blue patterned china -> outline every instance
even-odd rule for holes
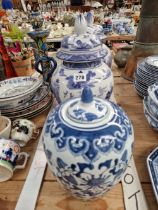
[[[0,82],[0,100],[1,100],[14,97],[28,93],[33,90],[41,86],[42,82],[42,80],[40,79],[35,78],[35,77],[26,76],[24,77],[16,77],[9,79],[4,80]]]
[[[103,27],[100,25],[94,25],[94,16],[93,11],[89,11],[88,13],[87,11],[87,14],[85,18],[86,18],[87,26],[87,33],[94,34],[98,36],[101,40],[106,38],[106,36],[105,36]]]
[[[44,149],[48,162],[49,167],[60,183],[75,197],[84,199],[84,200],[96,198],[102,195],[109,190],[120,181],[128,165],[128,163],[132,154],[132,150],[134,139],[133,127],[125,112],[117,105],[109,101],[93,96],[91,89],[87,86],[85,86],[82,92],[81,98],[76,98],[70,99],[59,105],[53,110],[49,114],[45,123],[44,129],[43,140]]]
[[[112,66],[112,54],[110,49],[104,44],[103,45],[102,44],[103,48],[107,50],[107,54],[106,55],[103,59],[103,63],[104,61],[106,65],[107,64],[109,67],[110,69]]]
[[[76,63],[86,62],[90,62],[104,57],[107,53],[108,52],[104,49],[102,49],[102,44],[100,39],[94,34],[88,34],[87,31],[87,24],[83,14],[81,14],[76,17],[74,32],[75,30],[75,33],[69,36],[65,36],[62,41],[61,43],[61,47],[57,53],[57,58],[58,58],[64,61]]]
[[[37,91],[36,93],[31,100],[30,100],[24,104],[23,104],[20,106],[8,109],[7,108],[2,110],[1,111],[1,115],[2,113],[5,117],[8,114],[14,114],[16,115],[19,111],[23,110],[24,112],[24,109],[27,113],[27,109],[32,107],[33,106],[34,106],[39,103],[49,94],[50,90],[51,89],[47,86],[42,85]]]
[[[1,110],[14,108],[26,103],[28,101],[33,97],[35,93],[42,84],[43,82],[43,80],[37,78],[31,77],[27,77],[27,76],[25,77],[17,77],[5,80],[1,82],[0,83],[0,90],[1,94],[0,99],[0,108]]]
[[[156,71],[156,67],[158,60],[158,56],[151,56],[144,59],[139,62],[138,62],[136,71],[135,72],[135,79],[134,83],[137,93],[143,97],[147,95],[148,95],[148,91],[147,91],[149,86],[153,85],[158,79],[158,67]],[[155,65],[154,63],[155,60]],[[142,90],[143,88],[143,92]]]
[[[25,118],[29,119],[43,112],[49,108],[51,107],[52,103],[52,97],[50,91],[49,94],[37,103],[22,110],[17,111],[12,113],[10,112],[11,113],[7,113],[4,115],[10,118],[10,119]]]
[[[154,192],[157,202],[158,202],[158,147],[156,148],[148,155],[147,160],[147,164],[148,170],[152,185]]]
[[[158,82],[155,82],[154,84],[148,87],[148,93],[155,103],[158,105]]]
[[[150,108],[151,115],[152,115],[156,118],[158,119],[158,104],[155,103],[155,102],[149,94],[148,96],[146,96],[144,100],[148,103],[148,107]]]
[[[150,69],[153,70],[158,70],[158,56],[150,56],[146,58],[145,61],[145,66]]]
[[[155,118],[155,120],[158,120],[158,82],[157,82],[152,85],[148,87],[148,97],[145,98],[144,101],[148,106],[150,113],[153,118]]]
[[[92,62],[81,64],[73,64],[67,63],[65,62],[56,69],[51,80],[51,86],[54,94],[56,98],[59,103],[67,99],[79,96],[81,93],[82,88],[87,84],[90,88],[91,87],[94,93],[94,95],[100,97],[104,99],[111,99],[112,101],[113,91],[113,87],[114,83],[113,80],[113,76],[111,70],[106,64],[101,61],[94,61],[96,62]]]
[[[110,56],[106,46],[102,44],[100,39],[96,35],[92,34],[87,34],[86,30],[87,25],[83,14],[81,14],[76,18],[75,25],[75,33],[70,36],[65,36],[61,43],[61,47],[57,53],[57,58],[63,60],[62,64],[58,65],[58,68],[54,72],[52,76],[51,83],[51,88],[58,102],[58,103],[62,102],[67,99],[80,96],[82,88],[86,85],[88,85],[92,88],[94,95],[100,97],[104,99],[110,99],[114,98],[113,93],[113,85],[114,87],[113,77],[111,69],[107,66],[103,60],[106,56],[106,55]],[[109,65],[111,65],[112,60],[109,59]]]
[[[148,88],[144,89],[139,85],[138,80],[135,80],[134,83],[134,87],[139,96],[141,96],[143,99],[145,95],[146,97],[147,95],[147,89]]]
[[[147,97],[145,97],[143,101],[144,107],[144,113],[147,120],[149,124],[153,129],[158,131],[158,120],[154,115],[151,110],[150,106],[148,102]]]

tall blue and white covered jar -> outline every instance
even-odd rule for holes
[[[82,92],[81,98],[76,98],[70,99],[59,105],[53,110],[49,114],[45,124],[43,138],[44,149],[48,162],[49,168],[57,178],[58,181],[75,197],[84,199],[84,200],[96,198],[101,196],[119,182],[126,169],[132,153],[132,148],[134,140],[134,136],[132,124],[123,110],[117,105],[107,100],[104,100],[93,96],[91,89],[87,86],[85,86]]]
[[[57,58],[63,61],[61,65],[58,65],[57,69],[54,72],[51,81],[51,88],[59,104],[60,103],[70,98],[77,97],[81,95],[82,88],[86,85],[92,88],[94,95],[100,97],[104,99],[108,99],[114,101],[113,86],[114,86],[113,75],[111,70],[108,65],[104,62],[104,58],[108,55],[108,51],[101,41],[99,37],[95,34],[87,34],[87,23],[82,13],[76,18],[75,27],[75,33],[69,36],[64,37],[61,43],[61,47],[56,54]]]

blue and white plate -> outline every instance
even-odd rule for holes
[[[22,110],[26,110],[31,107],[34,106],[41,101],[47,96],[50,91],[50,88],[47,86],[41,86],[37,91],[33,98],[24,104],[20,106],[9,109],[7,109],[1,110],[2,115],[6,115],[12,113],[12,114],[14,113],[15,114]]]
[[[145,65],[149,67],[150,68],[154,68],[152,69],[158,70],[158,56],[150,56],[146,58],[145,61]]]
[[[1,82],[0,83],[0,94],[1,92],[0,99],[0,109],[2,110],[11,109],[23,105],[33,98],[37,91],[43,83],[43,80],[38,78],[31,77],[27,77],[27,76],[25,77],[17,77],[5,80]]]
[[[158,82],[158,56],[150,56],[138,62],[136,71],[134,77],[135,75],[134,85],[136,90],[138,94],[144,97],[144,96],[148,95],[148,94],[147,90],[149,86],[153,85],[157,80]],[[157,67],[157,71],[156,69]]]
[[[28,119],[38,115],[39,114],[43,112],[47,109],[52,105],[52,94],[50,93],[38,103],[24,110],[22,110],[16,113],[8,113],[4,115],[8,117],[11,119],[11,120],[19,118],[26,118]]]
[[[32,92],[33,90],[37,90],[42,84],[44,82],[40,79],[29,76],[26,76],[22,77],[16,77],[9,79],[4,80],[0,82],[0,101],[8,100],[8,99],[16,97]]]
[[[152,185],[154,192],[157,202],[158,202],[158,147],[156,148],[151,152],[147,158],[147,164],[148,170],[150,177]]]

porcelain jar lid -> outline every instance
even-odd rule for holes
[[[105,39],[106,37],[105,33],[104,35],[104,30],[102,26],[100,25],[98,25],[94,24],[94,12],[92,11],[90,11],[86,13],[86,17],[87,25],[88,26],[87,29],[87,33],[92,34],[98,35],[96,36],[101,40]]]
[[[65,123],[67,123],[72,126],[80,128],[86,128],[84,129],[91,128],[96,128],[106,124],[111,120],[114,114],[114,111],[111,105],[111,102],[98,98],[93,96],[92,92],[89,86],[85,86],[82,92],[81,98],[70,99],[62,105],[60,111],[60,115],[63,119]]]
[[[106,50],[102,48],[102,44],[100,38],[96,36],[98,35],[92,34],[88,34],[87,31],[87,24],[83,14],[81,14],[76,17],[75,26],[75,33],[69,36],[65,36],[62,41],[61,43],[61,47],[57,53],[57,57],[62,60],[76,63],[85,62],[90,62],[104,57],[105,55],[106,57],[107,52]]]

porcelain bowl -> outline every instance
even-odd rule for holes
[[[150,108],[150,113],[151,111],[152,115],[154,115],[154,117],[158,119],[158,104],[155,103],[155,102],[149,94],[146,98],[145,96],[146,99],[144,100],[147,100],[149,108]]]
[[[143,102],[144,108],[144,113],[147,120],[149,124],[153,129],[158,131],[158,120],[154,117],[155,116],[151,114],[150,108],[148,104],[147,98],[144,98]]]
[[[0,90],[1,94],[0,99],[0,109],[8,109],[13,108],[17,106],[19,106],[25,103],[31,99],[34,95],[38,88],[43,84],[43,80],[37,78],[29,77],[25,76],[27,77],[17,77],[10,79],[5,80],[1,82],[0,83]]]
[[[155,84],[149,86],[148,89],[148,94],[150,97],[158,107],[158,82],[153,83]]]

